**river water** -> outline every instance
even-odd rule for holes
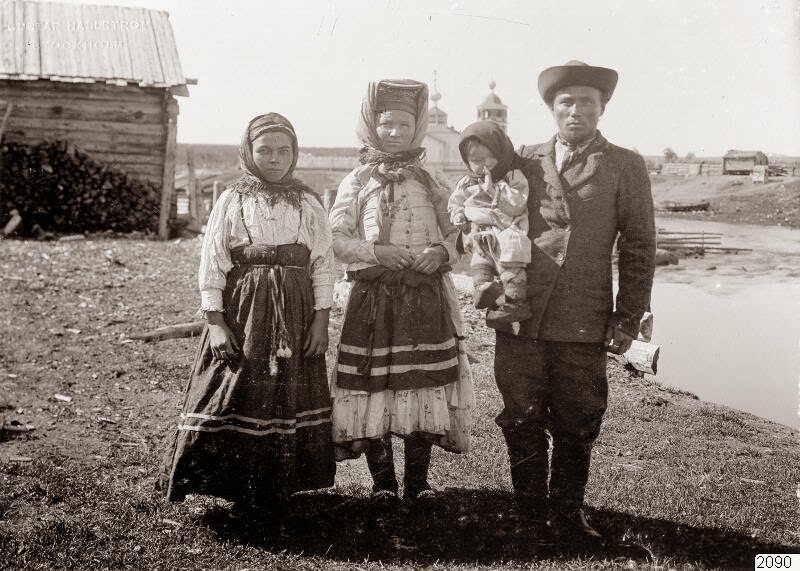
[[[798,422],[798,384],[800,380],[800,230],[677,219],[657,219],[658,226],[671,231],[702,231],[723,233],[722,246],[752,248],[750,253],[707,255],[701,258],[682,259],[679,265],[658,268],[652,298],[655,327],[652,341],[662,346],[656,380],[661,383],[690,391],[705,400],[727,405],[797,428]]]

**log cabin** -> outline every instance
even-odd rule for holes
[[[33,145],[44,141],[63,140],[95,159],[154,185],[162,191],[158,234],[165,239],[174,186],[178,102],[174,96],[189,96],[187,86],[197,82],[184,77],[167,12],[130,7],[56,3],[27,0],[3,0],[0,4],[0,114],[8,113],[3,136],[5,140]]]

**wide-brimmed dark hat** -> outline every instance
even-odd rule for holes
[[[608,68],[591,66],[581,61],[572,60],[561,66],[549,67],[541,72],[538,79],[538,88],[541,96],[548,105],[552,105],[556,91],[562,87],[578,85],[583,85],[596,88],[602,92],[605,102],[611,98],[618,80],[618,74],[615,70]]]

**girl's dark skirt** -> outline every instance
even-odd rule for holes
[[[313,296],[311,280],[307,270],[309,255],[307,247],[297,244],[276,246],[252,245],[232,249],[234,266],[227,276],[227,286],[223,295],[226,322],[240,343],[241,351],[236,361],[222,362],[212,358],[208,327],[204,332],[185,394],[183,410],[169,450],[159,484],[169,500],[180,501],[188,494],[207,494],[234,501],[258,504],[285,500],[293,492],[333,486],[336,466],[331,444],[330,401],[324,356],[305,358],[302,345],[313,318]],[[285,334],[291,353],[290,357],[278,357],[275,370],[275,336],[281,332],[281,320],[285,323]],[[273,375],[270,371],[271,356],[273,360]]]

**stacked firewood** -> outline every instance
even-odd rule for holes
[[[0,149],[0,212],[4,221],[15,208],[24,221],[22,233],[31,235],[31,228],[38,227],[58,233],[95,232],[109,230],[121,232],[157,230],[160,200],[159,191],[150,183],[130,178],[125,172],[98,162],[79,150],[69,147],[66,142],[57,141],[28,146],[12,142],[5,142]]]

